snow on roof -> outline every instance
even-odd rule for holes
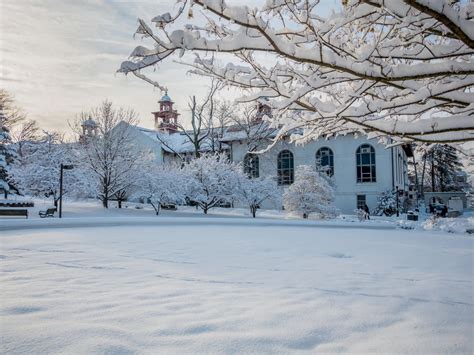
[[[90,117],[81,124],[84,126],[96,127],[97,125],[97,123]]]
[[[171,133],[162,132],[137,126],[135,127],[138,131],[160,145],[163,150],[169,153],[176,153],[180,154],[185,153],[193,153],[195,149],[194,145],[184,133]],[[211,151],[212,149],[211,143],[210,139],[208,140],[204,140],[201,144],[201,151]]]
[[[238,126],[234,126],[228,127],[224,133],[222,138],[219,140],[222,142],[228,142],[247,139],[249,136],[252,137],[273,138],[277,135],[278,129],[269,127],[267,123],[257,123],[251,127],[249,132],[247,132],[243,128]]]

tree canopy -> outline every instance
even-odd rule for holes
[[[137,33],[152,42],[150,47],[139,46],[131,53],[130,60],[123,62],[119,71],[127,74],[131,73],[159,87],[161,85],[147,76],[145,69],[155,66],[174,54],[181,56],[188,51],[195,53],[195,60],[190,63],[193,73],[219,79],[225,84],[241,88],[244,92],[243,101],[251,101],[261,97],[270,97],[277,112],[271,119],[282,135],[299,127],[303,133],[297,138],[303,141],[323,136],[360,132],[387,140],[430,142],[455,144],[474,140],[474,96],[472,92],[474,81],[474,23],[472,17],[474,6],[471,2],[415,0],[359,0],[345,1],[327,17],[321,17],[320,0],[269,0],[259,7],[231,6],[223,0],[179,0],[176,14],[165,13],[154,17],[151,21],[156,30],[140,18]],[[197,7],[204,16],[205,22],[191,14]],[[182,27],[178,23],[187,13],[190,22]]]

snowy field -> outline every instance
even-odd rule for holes
[[[78,354],[83,353],[118,354],[139,353],[290,353],[294,352],[411,353],[473,353],[473,239],[466,234],[453,234],[412,230],[368,228],[364,229],[332,228],[296,221],[249,220],[236,218],[173,218],[159,217],[165,222],[161,225],[2,231],[0,239],[1,291],[0,352],[37,354],[58,353]]]

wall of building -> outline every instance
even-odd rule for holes
[[[298,165],[316,165],[316,153],[319,148],[328,147],[334,152],[334,178],[337,186],[335,205],[344,213],[353,213],[357,206],[357,195],[365,195],[368,207],[371,211],[376,207],[377,199],[381,193],[387,190],[392,190],[397,184],[401,189],[404,185],[408,191],[408,180],[406,174],[406,155],[401,147],[386,148],[374,140],[370,141],[363,137],[356,137],[348,135],[330,139],[313,141],[304,145],[296,145],[287,141],[280,142],[268,151],[259,155],[260,176],[277,176],[277,158],[280,151],[287,149],[293,153],[295,169]],[[357,183],[356,150],[361,144],[369,144],[375,149],[376,163],[376,182]],[[247,151],[247,146],[244,141],[235,141],[232,145],[232,160],[236,162],[242,162]],[[392,155],[394,159],[400,157],[400,163],[396,165],[398,170],[392,170]],[[275,208],[282,207],[267,203],[263,208]]]
[[[131,127],[131,129],[129,133],[134,145],[138,148],[137,149],[143,152],[149,152],[154,155],[156,160],[159,164],[163,164],[163,155],[161,145],[157,140],[152,138],[141,132],[135,127]]]

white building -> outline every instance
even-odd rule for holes
[[[370,210],[374,209],[381,192],[398,189],[402,195],[408,191],[407,159],[413,154],[409,146],[397,146],[388,148],[374,140],[369,140],[365,137],[349,135],[328,139],[322,139],[301,145],[290,143],[288,138],[281,140],[268,151],[260,154],[250,154],[249,150],[259,149],[270,142],[274,132],[266,129],[264,134],[260,131],[261,137],[266,136],[255,145],[255,137],[250,137],[249,133],[234,126],[228,126],[224,131],[224,135],[218,139],[222,144],[221,149],[228,151],[231,161],[241,162],[247,174],[252,177],[272,176],[276,178],[282,191],[294,181],[294,170],[299,165],[323,166],[334,177],[336,184],[336,206],[344,213],[349,213],[367,204]],[[175,125],[179,114],[174,110],[171,98],[166,94],[160,101],[160,111],[153,113],[155,117],[155,131],[136,126],[132,127],[136,145],[154,153],[158,162],[164,163],[176,160],[186,160],[194,157],[194,146],[185,134],[178,132]],[[210,141],[205,141],[201,148],[204,152],[212,150]],[[268,107],[261,103],[257,112],[268,114]],[[255,127],[262,127],[261,115],[257,114]],[[268,204],[262,208],[282,208]]]

